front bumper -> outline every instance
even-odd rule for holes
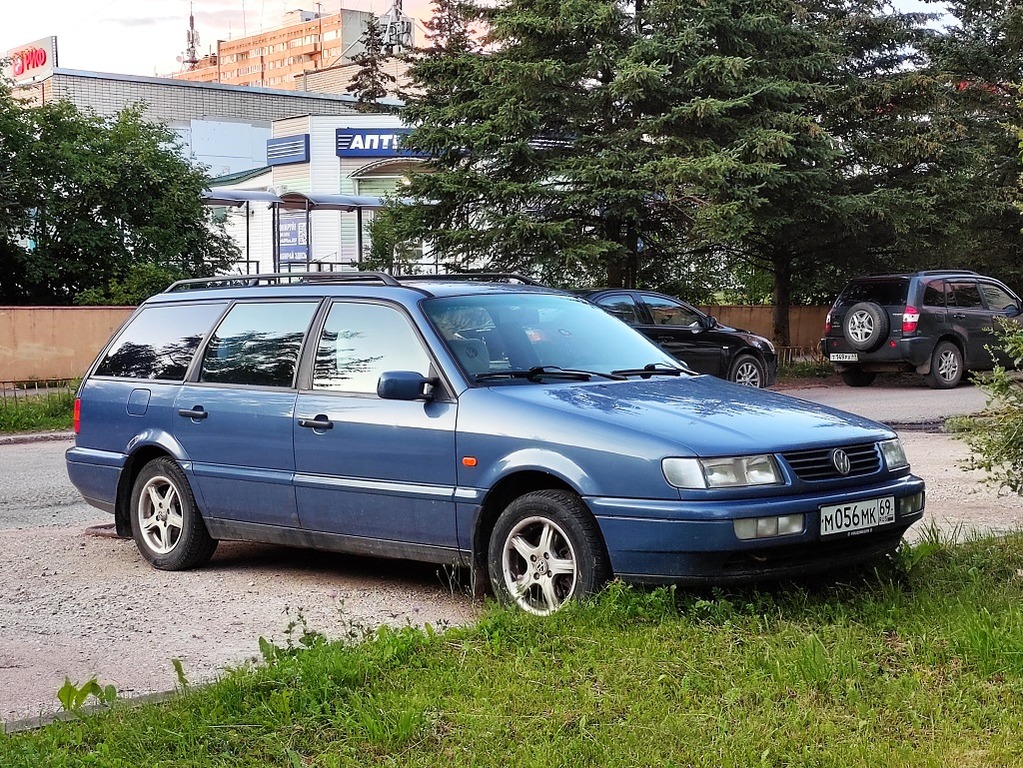
[[[895,522],[842,537],[820,537],[820,507],[888,496],[901,499],[924,491],[924,481],[910,474],[890,481],[856,489],[786,497],[720,501],[682,502],[592,497],[585,498],[600,525],[616,577],[632,583],[732,583],[821,572],[861,562],[895,550],[905,531],[922,517],[923,510],[896,517]],[[803,533],[764,539],[740,540],[734,535],[734,519],[803,513],[805,522]]]

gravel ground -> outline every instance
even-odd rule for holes
[[[257,658],[260,635],[286,645],[288,624],[299,619],[331,637],[344,637],[352,628],[406,623],[444,625],[472,621],[476,609],[464,586],[455,584],[434,566],[334,555],[237,543],[223,544],[208,567],[189,572],[162,573],[143,563],[132,542],[85,533],[88,524],[108,524],[111,517],[82,505],[51,509],[47,499],[22,498],[17,506],[36,508],[35,522],[0,528],[2,596],[0,604],[0,718],[9,722],[57,710],[56,692],[66,677],[79,684],[94,676],[126,696],[173,689],[176,679],[171,659],[180,659],[191,683],[212,679],[223,669]],[[1000,496],[974,473],[961,470],[957,464],[967,453],[964,445],[944,435],[907,432],[902,435],[915,472],[928,481],[928,516],[948,535],[970,531],[1003,532],[1023,524],[1023,503],[1016,497]]]

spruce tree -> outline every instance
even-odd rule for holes
[[[366,23],[366,29],[362,39],[364,49],[352,57],[352,62],[360,67],[345,91],[358,97],[358,110],[364,112],[381,112],[379,100],[387,97],[397,78],[383,70],[383,64],[389,54],[385,47],[382,28],[376,16],[371,16]]]

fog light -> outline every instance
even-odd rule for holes
[[[804,529],[804,516],[800,514],[790,514],[790,515],[737,519],[733,521],[733,527],[736,537],[741,540],[761,539],[802,533]]]
[[[898,512],[899,516],[905,516],[917,513],[923,509],[924,505],[924,491],[899,499],[899,507]]]

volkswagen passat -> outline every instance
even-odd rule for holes
[[[211,558],[219,540],[246,540],[468,566],[487,578],[497,596],[541,615],[598,589],[612,577],[635,583],[722,583],[823,571],[891,553],[924,509],[924,482],[913,475],[896,434],[883,425],[830,408],[692,373],[636,331],[582,298],[534,286],[447,279],[397,279],[382,273],[237,277],[179,283],[142,304],[97,357],[77,391],[74,446],[67,453],[68,474],[89,503],[113,513],[119,535],[133,536],[141,555],[157,568],[173,570],[198,567]]]

